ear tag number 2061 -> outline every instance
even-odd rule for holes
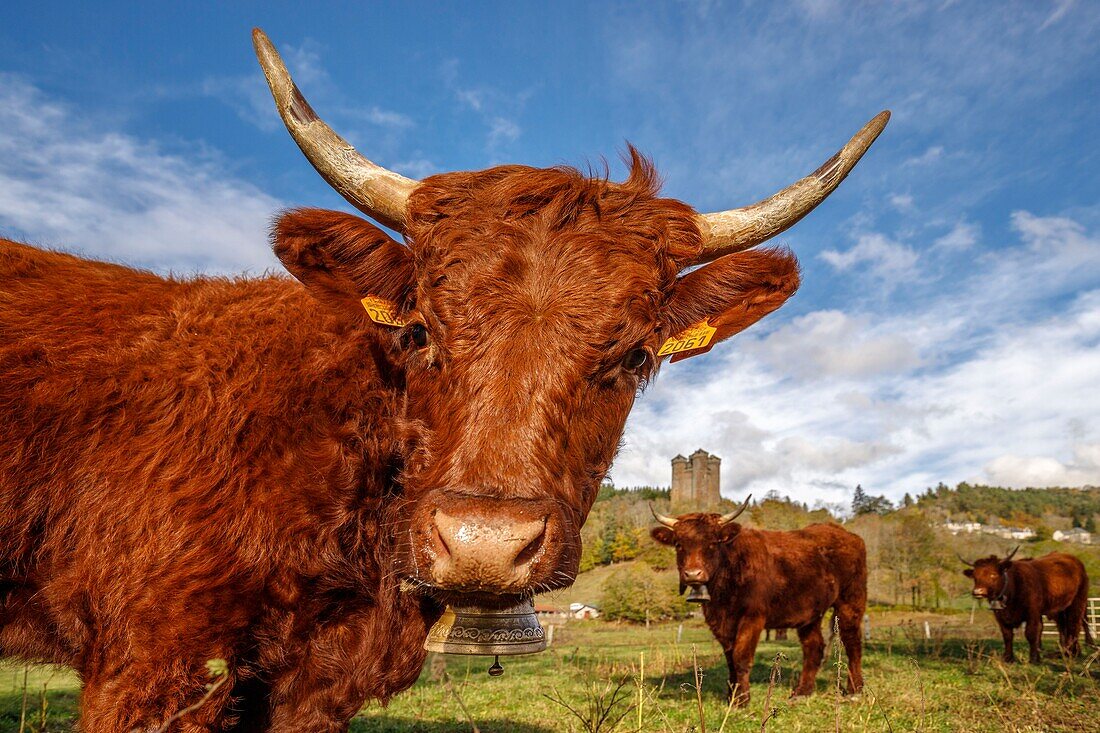
[[[382,325],[397,327],[402,327],[408,324],[406,321],[400,318],[397,314],[397,305],[391,301],[375,296],[368,296],[361,299],[361,302],[371,320]]]
[[[658,352],[658,357],[668,356],[676,353],[704,348],[709,344],[716,331],[714,327],[710,326],[706,319],[689,327],[680,333],[666,340]]]

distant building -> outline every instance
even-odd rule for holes
[[[1060,530],[1053,532],[1052,538],[1056,541],[1089,545],[1093,544],[1093,535],[1087,531],[1079,527],[1064,531]]]
[[[949,521],[942,524],[943,528],[955,535],[962,533],[969,534],[977,533],[983,531],[984,525],[978,522],[955,522]]]
[[[570,604],[569,609],[570,615],[577,619],[592,619],[599,618],[601,611],[596,607],[583,603],[575,602]]]
[[[671,503],[674,512],[698,511],[717,507],[720,500],[720,467],[721,459],[708,453],[700,448],[688,458],[678,455],[671,460],[672,475],[671,494]]]
[[[988,526],[983,529],[985,533],[994,535],[1005,539],[1016,540],[1029,540],[1036,537],[1036,533],[1034,529],[1023,527],[993,526]]]

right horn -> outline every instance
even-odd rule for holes
[[[956,552],[955,554],[962,563],[972,568],[976,565],[971,562],[966,560],[960,553]]]
[[[676,524],[678,520],[675,518],[658,513],[650,502],[649,507],[655,519],[662,525],[669,528],[673,528]]]
[[[889,110],[881,112],[869,121],[845,146],[813,173],[767,198],[752,205],[731,210],[698,215],[696,221],[703,235],[703,251],[692,264],[705,263],[727,254],[748,249],[780,233],[796,223],[825,199],[849,173],[883,130],[890,118]]]
[[[719,521],[720,524],[726,524],[731,522],[743,513],[749,505],[753,495],[750,494],[739,508],[732,512],[720,516]]]
[[[325,180],[352,205],[376,221],[404,234],[406,223],[406,202],[417,182],[380,166],[364,157],[317,116],[293,81],[276,49],[262,30],[254,28],[253,39],[256,54],[286,128],[309,161]]]

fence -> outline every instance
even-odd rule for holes
[[[1086,614],[1086,621],[1089,625],[1092,631],[1093,638],[1100,644],[1100,597],[1089,597]],[[1043,635],[1048,635],[1057,636],[1058,632],[1057,628],[1052,620],[1046,619],[1044,621]]]

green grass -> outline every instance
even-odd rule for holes
[[[867,731],[1096,731],[1100,717],[1100,660],[1096,656],[1067,663],[1055,653],[1055,639],[1044,638],[1045,664],[1004,666],[999,662],[1001,646],[987,610],[970,626],[967,615],[936,616],[891,613],[874,615],[876,639],[867,645],[864,658],[865,692],[852,700],[835,695],[837,671],[834,649],[830,648],[812,699],[787,699],[801,660],[797,642],[761,642],[752,674],[752,701],[747,709],[730,712],[724,731],[761,731],[774,655],[787,655],[779,665],[781,680],[773,689],[769,731],[833,731]],[[628,678],[618,712],[631,708],[616,731],[639,731],[637,702],[642,691],[641,731],[692,731],[701,727],[691,664],[693,645],[703,674],[702,698],[707,731],[718,731],[726,714],[725,691],[726,667],[718,646],[700,620],[686,622],[680,644],[676,643],[676,624],[654,625],[650,630],[595,621],[571,623],[555,630],[554,647],[542,654],[503,659],[506,675],[494,679],[485,674],[491,658],[454,656],[430,658],[418,683],[386,706],[368,705],[351,724],[353,732],[400,731],[473,731],[462,704],[481,732],[544,733],[587,730],[553,696],[582,711],[598,700],[610,681]],[[74,674],[61,668],[30,666],[27,688],[28,731],[37,731],[44,683],[49,731],[72,730],[79,688]],[[18,731],[23,697],[23,665],[0,661],[0,731]],[[644,652],[646,674],[640,691],[637,672]],[[923,639],[923,620],[931,618],[932,640]]]

